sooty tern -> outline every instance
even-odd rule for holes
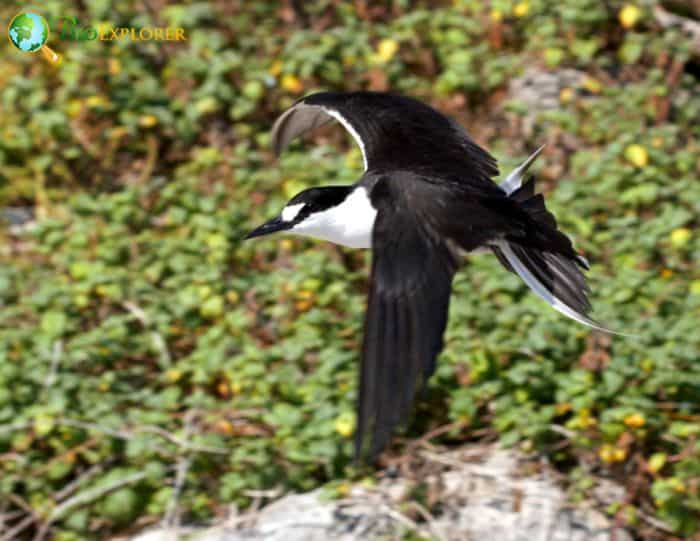
[[[589,268],[585,259],[576,253],[569,238],[557,229],[556,218],[546,209],[542,194],[534,194],[534,180],[522,181],[541,148],[534,153],[499,185],[491,179],[498,174],[495,158],[478,146],[458,124],[425,104],[407,97],[375,92],[321,93],[304,97],[276,120],[271,135],[277,155],[294,138],[337,119],[351,134],[363,152],[364,174],[354,186],[313,187],[294,196],[277,217],[250,232],[247,239],[281,231],[325,240],[354,248],[373,248],[370,290],[365,320],[359,385],[358,422],[355,438],[355,455],[372,459],[388,444],[393,429],[408,416],[414,396],[434,372],[436,357],[442,349],[453,276],[458,268],[458,253],[484,248],[491,250],[507,270],[516,273],[539,296],[559,312],[589,327],[607,331],[587,315],[591,308],[587,297],[590,291],[581,270]]]

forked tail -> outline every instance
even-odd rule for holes
[[[552,249],[548,249],[548,243],[524,241],[520,239],[506,237],[492,243],[491,248],[502,264],[509,270],[519,275],[529,288],[557,311],[578,322],[601,331],[617,334],[623,334],[606,328],[588,316],[591,306],[588,297],[590,291],[582,271],[589,268],[586,259],[575,253],[569,239],[558,230],[555,218],[546,208],[542,194],[534,194],[534,180],[530,179],[526,184],[522,183],[529,167],[544,147],[540,147],[522,165],[512,172],[500,186],[530,217],[538,230],[538,235],[550,237]]]

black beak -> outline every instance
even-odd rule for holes
[[[271,234],[276,232],[286,230],[290,228],[290,224],[283,221],[280,216],[278,216],[256,228],[246,235],[245,239],[248,239],[265,235]]]

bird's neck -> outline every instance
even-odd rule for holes
[[[292,229],[292,233],[332,242],[341,245],[354,248],[370,248],[373,227],[376,216],[376,210],[371,203],[366,188],[360,186],[351,191],[345,199],[339,204],[322,211],[313,214]]]

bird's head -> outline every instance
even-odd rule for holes
[[[297,194],[285,205],[280,214],[251,231],[245,238],[248,239],[283,231],[309,236],[314,236],[315,229],[322,228],[331,210],[343,203],[352,190],[352,186],[331,186],[327,187],[316,187],[305,190]]]

